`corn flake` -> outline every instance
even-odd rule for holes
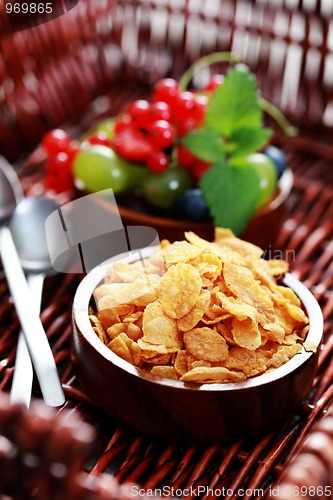
[[[188,351],[194,356],[199,359],[215,362],[216,361],[224,361],[228,355],[228,346],[224,338],[211,328],[205,327],[201,328],[196,328],[184,333],[184,343]]]
[[[210,294],[208,290],[201,290],[197,303],[193,307],[186,315],[181,318],[177,320],[177,326],[180,331],[187,331],[193,329],[203,317],[205,309],[206,309],[210,301]]]
[[[187,314],[195,305],[199,297],[202,285],[202,281],[199,273],[194,267],[189,264],[180,262],[170,267],[163,277],[160,297],[160,301],[165,312],[170,318],[181,318]]]
[[[151,344],[163,346],[177,350],[182,348],[182,342],[180,333],[178,332],[176,320],[168,316],[164,311],[160,302],[156,301],[147,305],[143,314],[143,335],[142,340]]]
[[[158,376],[166,378],[173,379],[177,380],[178,378],[176,371],[174,367],[175,366],[158,365],[160,366],[153,366],[151,370],[151,373]]]
[[[213,383],[236,382],[242,381],[246,378],[243,373],[229,370],[223,367],[196,367],[184,374],[180,379],[181,381],[186,382]]]

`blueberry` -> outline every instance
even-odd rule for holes
[[[176,218],[184,220],[193,221],[202,221],[209,220],[209,211],[207,206],[204,200],[200,189],[188,189],[178,196],[175,202],[173,209],[173,214]]]
[[[285,156],[281,149],[278,148],[274,146],[268,146],[263,152],[274,164],[276,168],[278,176],[278,180],[280,178],[287,167],[287,161]]]

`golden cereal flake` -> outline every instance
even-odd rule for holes
[[[212,363],[208,361],[204,360],[199,360],[191,356],[188,360],[188,371],[198,367],[211,367],[212,365]]]
[[[197,269],[201,277],[209,278],[213,280],[217,278],[221,274],[222,268],[222,262],[220,258],[215,254],[211,252],[207,251],[202,251],[197,257],[189,262],[192,265]]]
[[[144,307],[151,302],[157,300],[160,292],[162,278],[157,275],[149,275],[145,278],[140,278],[132,283],[113,283],[105,286],[109,286],[109,292],[98,300],[98,310],[111,308],[120,304],[132,304],[140,307]]]
[[[296,331],[291,334],[287,335],[286,334],[282,343],[284,345],[292,345],[300,341],[302,338],[298,333],[298,331]]]
[[[250,318],[241,321],[236,318],[233,318],[232,323],[232,333],[235,343],[239,346],[251,350],[256,350],[260,346],[262,341],[260,332],[258,327],[256,323]]]
[[[101,298],[110,294],[114,288],[110,285],[112,284],[106,284],[104,283],[95,289],[93,293],[94,298],[97,303]]]
[[[113,352],[125,360],[139,367],[141,360],[141,350],[137,344],[127,337],[126,333],[121,333],[111,341],[108,346]]]
[[[246,267],[237,265],[230,263],[226,263],[223,267],[224,278],[227,286],[232,293],[246,304],[253,306],[258,311],[259,317],[259,322],[262,324],[266,324],[274,321],[274,311],[273,302],[271,298],[267,287],[262,286],[259,281],[255,279],[251,270]]]
[[[143,332],[140,327],[139,327],[135,324],[130,322],[128,323],[124,323],[122,324],[126,325],[126,333],[129,338],[136,342],[143,336]]]
[[[142,340],[151,344],[164,346],[168,348],[176,349],[181,349],[182,345],[182,341],[180,333],[178,332],[176,320],[167,315],[159,301],[155,301],[147,305],[143,313],[143,335]]]
[[[303,310],[299,307],[289,302],[286,306],[289,315],[296,323],[300,323],[301,325],[305,325],[308,323],[308,319]]]
[[[130,283],[143,276],[146,272],[145,268],[142,261],[139,260],[134,263],[129,264],[125,262],[119,261],[112,264],[108,269],[104,279],[105,283]]]
[[[283,297],[289,301],[292,304],[300,307],[301,306],[301,302],[299,298],[292,289],[285,286],[280,285],[276,285],[274,292],[274,293]]]
[[[275,319],[275,323],[279,324],[284,330],[286,335],[292,334],[294,330],[301,328],[308,324],[308,319],[305,315],[302,309],[297,306],[298,305],[293,304],[287,299],[283,296],[277,294],[273,294],[274,307]]]
[[[172,366],[158,365],[160,366],[153,366],[151,370],[151,373],[165,378],[177,380],[178,378],[175,368]]]
[[[140,338],[137,343],[141,349],[144,356],[147,357],[151,357],[157,355],[161,355],[173,353],[178,351],[178,348],[175,346],[171,347],[167,347],[161,344],[158,345],[149,343],[142,338]]]
[[[155,354],[157,353],[152,351],[146,350],[142,350],[141,353],[143,362],[149,365],[157,366],[160,365],[165,365],[169,363],[170,363],[172,354],[168,353],[164,354]]]
[[[242,256],[243,260],[247,260],[249,262],[254,259],[258,259],[262,257],[263,253],[264,253],[262,249],[256,245],[236,237],[229,229],[219,228],[215,228],[215,244],[221,248],[225,251],[229,250],[228,254],[234,252],[237,254]]]
[[[177,326],[180,331],[187,331],[193,329],[198,323],[202,319],[204,312],[208,305],[210,301],[210,294],[208,290],[201,290],[200,294],[198,298],[198,301],[190,311],[186,315],[181,318],[177,320]]]
[[[317,351],[317,347],[312,341],[308,340],[306,340],[303,344],[303,346],[306,352],[311,352],[316,353]]]
[[[266,261],[272,275],[277,277],[282,276],[289,271],[289,266],[287,262],[283,260],[277,259],[273,259],[275,260],[270,260]]]
[[[181,376],[185,374],[188,370],[188,359],[190,355],[190,353],[186,350],[179,350],[176,354],[174,364],[175,369],[178,375]]]
[[[194,306],[196,304],[199,297],[202,285],[202,280],[197,270],[192,266],[182,262],[179,263],[170,267],[163,277],[160,297],[159,299],[165,312],[170,318],[179,319],[186,315]]]
[[[185,237],[188,242],[196,247],[201,248],[201,249],[209,247],[210,243],[193,232],[189,231],[190,232],[185,232]]]
[[[291,346],[279,346],[277,350],[270,359],[267,366],[277,368],[284,364],[290,359],[302,350],[302,346],[299,344],[295,344]]]
[[[244,373],[247,377],[256,370],[257,361],[255,352],[238,346],[236,346],[229,350],[229,355],[227,359],[225,364],[226,368],[233,370],[245,372]]]
[[[214,362],[224,361],[228,355],[228,346],[224,338],[211,328],[205,327],[192,329],[184,333],[184,343],[187,350],[198,359]]]
[[[94,332],[96,333],[99,338],[103,343],[107,344],[108,340],[108,338],[105,331],[98,318],[94,315],[89,315],[89,318],[91,323],[93,327]]]
[[[258,313],[255,307],[246,303],[244,303],[241,299],[226,295],[222,292],[217,292],[216,296],[217,300],[219,300],[222,307],[221,312],[228,313],[240,321],[242,321],[248,318],[251,318],[253,322],[258,323]]]
[[[120,322],[121,323],[116,323],[108,328],[107,330],[107,334],[110,339],[114,339],[116,337],[121,333],[126,333],[126,325]]]
[[[275,292],[277,286],[276,281],[273,275],[269,266],[268,261],[261,259],[257,259],[250,262],[250,267],[253,273],[255,279],[259,281],[263,285],[267,287],[271,292]]]
[[[180,379],[181,381],[186,382],[209,383],[214,383],[237,382],[242,381],[246,379],[244,373],[229,370],[223,367],[196,367],[184,374]]]
[[[283,328],[279,325],[275,323],[269,323],[265,325],[262,328],[268,332],[268,339],[277,342],[278,344],[282,344],[285,338],[285,332]]]
[[[123,320],[124,323],[135,323],[142,317],[143,311],[136,311],[125,317]]]
[[[201,252],[201,248],[199,248],[185,241],[176,241],[165,248],[162,254],[164,259],[166,269],[180,262],[186,263],[191,260],[196,258]]]
[[[111,326],[116,323],[121,322],[120,315],[125,315],[129,314],[132,306],[125,304],[123,305],[114,307],[100,310],[97,314],[99,319],[105,330],[106,330]]]
[[[223,336],[229,346],[235,346],[236,344],[233,337],[231,330],[231,323],[229,327],[225,324],[221,322],[222,323],[217,323],[214,327],[219,334]]]

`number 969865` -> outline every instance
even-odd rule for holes
[[[41,14],[45,13],[50,14],[52,13],[52,2],[45,3],[39,2],[41,3],[29,3],[25,2],[21,3],[17,2],[13,3],[9,2],[6,2],[6,14]]]

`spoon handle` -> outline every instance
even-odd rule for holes
[[[23,332],[21,331],[19,335],[13,376],[13,380],[11,390],[11,403],[23,403],[28,409],[30,405],[33,379],[33,368],[30,355]],[[35,311],[39,316],[42,297],[43,283],[45,278],[45,274],[29,274],[27,280],[35,308]]]
[[[34,366],[45,403],[51,406],[60,406],[66,401],[58,374],[54,358],[43,327],[39,317],[32,302],[31,295],[25,276],[20,264],[19,258],[8,227],[4,226],[0,229],[0,249],[3,265],[10,290]]]

